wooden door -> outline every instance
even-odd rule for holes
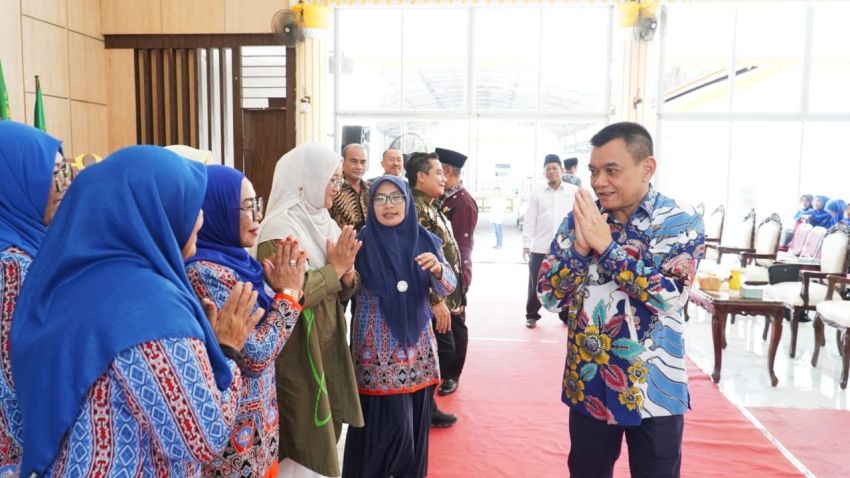
[[[283,154],[294,148],[294,135],[286,134],[291,129],[294,133],[294,125],[287,125],[288,116],[286,108],[270,108],[266,109],[243,109],[243,120],[242,131],[243,135],[242,152],[243,163],[242,170],[253,184],[258,196],[263,198],[268,203],[275,167],[277,162]]]

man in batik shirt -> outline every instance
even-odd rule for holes
[[[366,171],[368,162],[366,148],[362,145],[355,142],[344,147],[342,151],[343,161],[342,165],[344,181],[338,194],[334,200],[330,212],[331,217],[336,221],[340,228],[350,224],[358,232],[365,224],[368,209],[368,192],[370,183],[362,179]]]
[[[600,201],[594,202],[588,190],[577,191],[573,211],[561,226],[542,265],[538,287],[542,303],[551,311],[568,310],[568,344],[562,399],[570,408],[569,426],[571,446],[568,463],[572,477],[610,477],[621,446],[623,433],[627,437],[631,476],[660,478],[680,476],[683,416],[689,404],[684,346],[682,311],[687,302],[688,291],[704,249],[703,223],[693,208],[684,206],[654,190],[650,182],[656,168],[651,137],[643,127],[632,122],[608,125],[591,139],[592,149],[590,162],[591,184]]]

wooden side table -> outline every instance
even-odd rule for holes
[[[775,387],[779,383],[774,371],[775,357],[782,334],[784,305],[780,302],[767,301],[760,299],[752,299],[741,297],[738,291],[725,290],[713,291],[708,291],[695,287],[691,287],[689,295],[689,301],[705,309],[712,316],[712,334],[715,364],[711,377],[715,383],[719,383],[721,374],[722,360],[722,352],[726,347],[725,331],[728,314],[755,316],[764,316],[772,320],[773,330],[768,355],[768,370],[770,377],[771,385]]]

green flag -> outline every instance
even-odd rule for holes
[[[0,62],[0,120],[11,120],[11,114],[7,88],[5,82],[2,66],[2,62]]]
[[[46,126],[45,121],[42,95],[39,77],[36,74],[35,78],[36,86],[36,96],[34,112],[34,126],[39,129],[46,132]]]

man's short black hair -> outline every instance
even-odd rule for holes
[[[613,140],[619,139],[623,139],[630,155],[637,161],[641,161],[646,158],[653,155],[653,142],[650,134],[644,127],[639,124],[631,122],[620,122],[606,126],[593,136],[590,141],[593,147],[601,147]]]
[[[405,173],[411,188],[416,187],[417,175],[420,171],[427,174],[430,173],[431,165],[431,160],[439,160],[438,154],[434,153],[415,152],[411,154],[405,165]]]

